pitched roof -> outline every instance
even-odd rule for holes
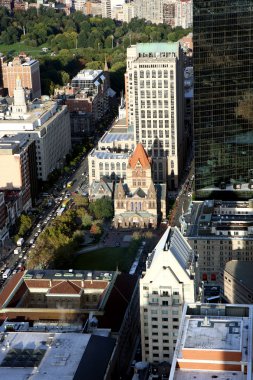
[[[68,280],[67,281],[63,281],[60,283],[54,286],[50,289],[49,288],[48,294],[79,294],[81,290],[81,288],[75,284]]]
[[[142,144],[140,143],[138,143],[133,154],[130,158],[129,160],[129,164],[133,170],[136,166],[139,161],[141,165],[144,169],[146,169],[150,168],[150,160]]]
[[[4,288],[3,289],[0,294],[0,307],[2,307],[9,297],[14,289],[17,285],[23,276],[24,272],[19,272],[15,274],[8,280],[8,281]]]

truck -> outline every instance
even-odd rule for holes
[[[17,242],[17,246],[22,247],[22,246],[24,242],[24,237],[23,239],[22,237],[18,239]]]
[[[16,247],[18,248],[14,249],[14,253],[15,255],[19,255],[21,252],[21,247]]]

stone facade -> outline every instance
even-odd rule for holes
[[[139,227],[144,228],[157,226],[157,196],[152,177],[151,160],[147,155],[141,143],[139,143],[129,160],[126,172],[126,179],[124,183],[120,182],[116,185],[114,199],[114,207],[115,211],[114,224],[116,228],[121,227],[125,228],[132,227]]]

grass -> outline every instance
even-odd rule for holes
[[[43,50],[41,50],[44,45],[43,45],[36,47],[29,46],[25,44],[22,42],[18,42],[10,45],[0,44],[0,52],[4,54],[15,55],[16,55],[22,51],[26,52],[25,53],[33,55],[34,56],[42,55],[46,54],[41,51]]]
[[[89,252],[84,253],[76,257],[74,264],[74,269],[93,270],[101,270],[114,271],[118,268],[121,272],[128,272],[136,255],[137,250],[132,250],[128,248],[124,248],[120,247],[114,248],[108,247]]]

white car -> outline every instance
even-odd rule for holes
[[[40,222],[38,225],[37,223],[37,228],[40,228],[41,226]]]

